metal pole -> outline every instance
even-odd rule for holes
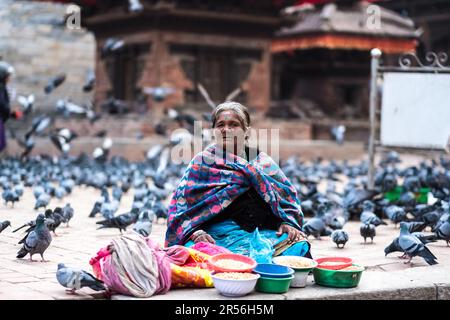
[[[376,117],[377,95],[377,84],[378,72],[379,60],[382,54],[381,50],[377,48],[371,49],[371,72],[370,95],[370,130],[368,151],[369,153],[368,185],[369,190],[374,190],[374,184],[375,166],[374,162],[375,150],[375,139]]]

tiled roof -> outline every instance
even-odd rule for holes
[[[297,19],[293,26],[281,28],[276,34],[277,37],[288,37],[315,34],[316,33],[334,33],[364,35],[379,37],[418,38],[413,21],[387,9],[377,6],[380,14],[380,22],[378,26],[373,18],[375,14],[367,7],[372,4],[362,2],[345,6],[332,3],[299,13]]]

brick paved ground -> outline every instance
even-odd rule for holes
[[[30,262],[26,259],[15,259],[16,254],[20,247],[17,243],[23,236],[23,232],[12,233],[13,229],[36,217],[37,212],[33,210],[34,198],[30,189],[26,189],[24,196],[13,208],[0,203],[0,220],[10,220],[14,228],[8,228],[0,234],[0,299],[90,299],[102,297],[89,289],[81,289],[77,295],[68,295],[56,281],[55,274],[58,262],[63,262],[71,266],[76,266],[91,271],[88,261],[102,247],[108,244],[112,238],[120,234],[118,230],[96,230],[95,222],[101,218],[87,218],[94,203],[101,193],[93,188],[76,188],[71,196],[62,201],[52,200],[49,207],[62,206],[68,201],[75,208],[75,216],[68,227],[62,226],[57,229],[58,236],[54,238],[44,257],[50,262]],[[400,232],[392,224],[378,227],[374,244],[365,244],[359,234],[359,222],[350,222],[344,227],[350,234],[350,240],[344,249],[337,249],[328,237],[318,240],[311,239],[313,256],[318,257],[332,255],[345,255],[364,265],[368,269],[364,273],[359,287],[355,289],[337,289],[323,288],[312,284],[312,276],[306,289],[292,289],[285,295],[268,295],[253,293],[245,298],[250,299],[306,299],[310,298],[333,299],[375,298],[396,299],[415,297],[425,299],[450,299],[450,249],[443,241],[427,245],[437,257],[440,264],[431,267],[426,265],[420,258],[414,258],[412,266],[407,266],[393,254],[385,259],[383,249]],[[167,295],[151,297],[153,299],[221,299],[214,289],[185,289],[170,291]],[[165,232],[165,225],[161,222],[154,225],[151,237],[162,244]],[[130,208],[133,194],[129,193],[122,200],[119,212],[125,212]],[[123,296],[115,296],[114,299],[127,299]],[[186,295],[186,290],[190,290],[193,294]],[[36,254],[33,259],[41,260]]]

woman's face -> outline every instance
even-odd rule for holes
[[[241,149],[245,140],[245,136],[246,132],[242,126],[238,116],[234,111],[228,110],[220,113],[217,118],[214,129],[214,134],[218,145],[225,147],[228,152],[234,152]]]

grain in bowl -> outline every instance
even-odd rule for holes
[[[277,259],[277,264],[278,264],[293,268],[308,268],[313,266],[314,264],[312,261],[295,257],[282,257],[282,260],[281,258]]]
[[[255,279],[259,276],[258,275],[250,273],[232,272],[224,272],[220,273],[217,273],[213,275],[217,278],[218,278],[226,280],[246,280]]]
[[[220,259],[215,262],[215,265],[221,268],[228,269],[246,269],[251,268],[251,265],[247,263],[230,259]]]

